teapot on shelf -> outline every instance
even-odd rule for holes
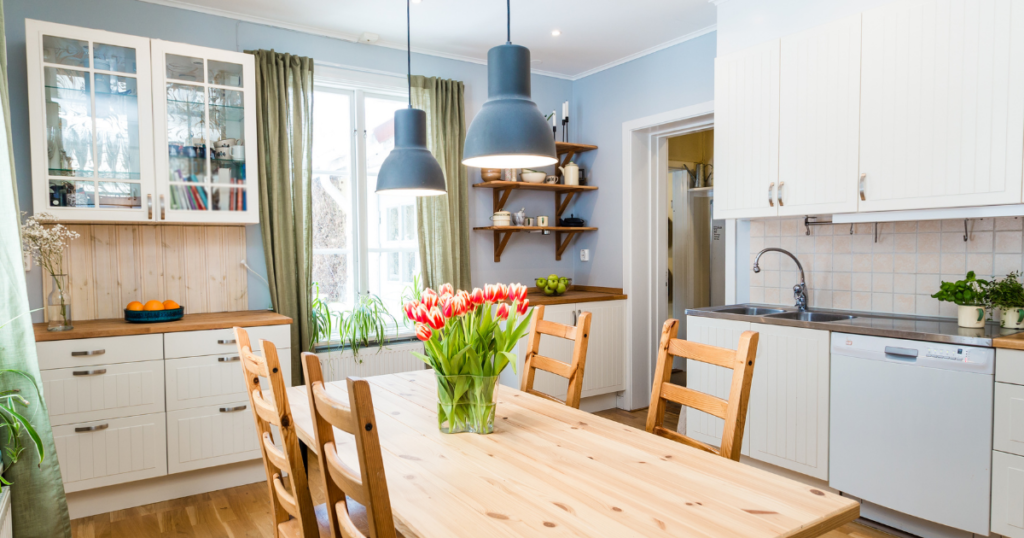
[[[572,185],[574,186],[579,185],[579,169],[578,165],[572,162],[568,162],[564,167],[558,167],[563,176],[563,183],[566,185]]]

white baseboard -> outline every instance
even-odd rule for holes
[[[262,458],[249,461],[215,467],[100,488],[66,494],[70,518],[75,519],[179,498],[264,481],[266,477]]]
[[[580,401],[580,410],[593,413],[617,407],[616,402],[617,393],[613,392],[605,394],[583,398]]]

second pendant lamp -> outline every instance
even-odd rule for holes
[[[488,100],[474,119],[468,130],[465,143],[463,164],[471,167],[494,168],[531,168],[557,164],[556,147],[549,125],[535,103],[531,100],[530,51],[526,47],[510,44],[510,0],[507,0],[507,27],[508,35],[506,44],[494,47],[488,51]]]
[[[409,92],[409,105],[407,109],[396,110],[394,118],[395,146],[383,162],[377,177],[376,193],[415,196],[429,196],[446,194],[446,183],[443,171],[434,157],[426,146],[426,114],[423,110],[413,109],[411,101],[411,24],[410,1],[407,0],[407,61]]]

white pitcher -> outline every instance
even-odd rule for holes
[[[579,185],[579,166],[572,162],[570,162],[563,167],[559,167],[563,175],[564,183],[566,185]]]

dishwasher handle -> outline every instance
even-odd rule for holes
[[[885,346],[884,351],[887,356],[903,360],[910,360],[912,361],[917,359],[919,353],[917,349],[911,348],[905,348],[893,346]]]

